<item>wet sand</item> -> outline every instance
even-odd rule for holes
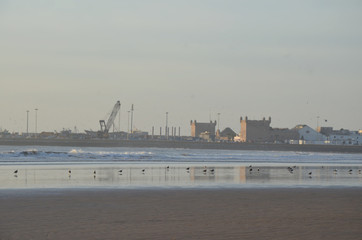
[[[123,189],[96,190],[92,189],[44,190],[0,190],[0,239],[162,239],[351,239],[361,239],[362,233],[362,188],[292,188],[272,189],[135,189],[131,190]]]

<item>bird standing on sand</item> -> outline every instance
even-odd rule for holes
[[[190,167],[187,167],[186,170],[189,171],[190,169]]]
[[[123,170],[122,169],[117,172],[122,173]]]
[[[96,174],[96,170],[94,170],[93,174],[95,175]]]
[[[17,174],[18,173],[18,169],[14,171],[14,174]]]
[[[207,169],[204,169],[203,172],[205,175],[207,171]]]
[[[145,173],[145,169],[142,169],[142,173]]]
[[[70,175],[71,174],[71,170],[68,170],[68,174]]]

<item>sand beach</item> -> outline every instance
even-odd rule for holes
[[[107,189],[99,190],[91,189],[41,190],[1,190],[0,195],[0,239],[141,239],[351,239],[361,239],[362,233],[362,190],[358,188],[274,188],[262,189],[257,189]]]

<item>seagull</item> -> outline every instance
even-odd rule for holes
[[[309,172],[308,175],[311,176],[312,174],[312,172]]]
[[[190,169],[190,167],[187,167],[186,170],[189,171]]]
[[[250,167],[249,172],[252,172],[254,170],[251,168]]]
[[[94,176],[96,174],[96,170],[94,170],[93,174],[94,172]]]
[[[213,174],[215,170],[213,169],[210,170]]]
[[[145,169],[142,169],[142,173],[146,172],[145,171]]]
[[[167,166],[166,169],[169,170],[169,166]]]
[[[123,170],[122,169],[117,172],[122,173]]]
[[[71,170],[69,170],[68,173],[71,174]]]
[[[203,173],[206,173],[207,171],[207,169],[205,169],[204,168]]]
[[[14,171],[14,174],[17,174],[18,173],[18,169]]]
[[[338,170],[336,168],[335,170],[334,168],[334,172],[336,175]]]

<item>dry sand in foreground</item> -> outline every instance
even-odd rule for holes
[[[153,190],[53,190],[0,191],[0,239],[160,239],[350,239],[362,239],[362,188],[349,188],[344,189],[225,189]]]

